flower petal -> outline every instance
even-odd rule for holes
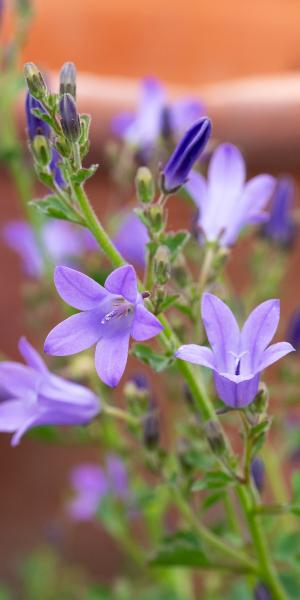
[[[98,308],[73,315],[56,326],[47,336],[44,347],[45,352],[52,355],[62,356],[75,354],[88,348],[98,341],[101,334],[101,320],[103,316],[103,311]]]
[[[233,372],[236,359],[234,354],[238,355],[239,351],[240,337],[240,333],[238,325],[234,316],[228,306],[217,297],[208,293],[204,293],[202,299],[202,317],[207,336],[214,353],[218,370],[223,371]]]
[[[89,310],[94,308],[99,305],[100,302],[107,297],[107,291],[95,281],[86,275],[72,268],[61,266],[55,268],[54,277],[54,282],[59,295],[70,305],[79,310]]]
[[[114,294],[120,295],[130,302],[135,303],[137,295],[137,279],[136,274],[134,268],[130,265],[126,265],[116,269],[110,274],[106,280],[105,285],[105,289]]]
[[[114,387],[118,384],[124,372],[128,357],[128,353],[130,330],[125,331],[120,334],[109,337],[101,338],[96,347],[95,360],[95,364],[97,372],[101,380],[109,386]]]
[[[246,353],[242,358],[242,370],[243,374],[250,372],[254,373],[258,370],[262,357],[263,352],[271,341],[275,333],[278,326],[280,315],[280,300],[272,299],[262,303],[254,309],[248,317],[243,327],[241,334],[241,351]]]
[[[18,346],[19,350],[22,355],[28,366],[37,371],[41,373],[48,374],[48,369],[44,361],[39,354],[24,336],[20,338]]]
[[[175,353],[176,358],[181,359],[194,364],[197,364],[213,369],[215,368],[215,360],[214,355],[211,349],[207,347],[194,344],[190,344],[186,345],[182,345]]]
[[[185,189],[200,211],[202,207],[204,202],[207,201],[207,194],[208,194],[206,181],[204,177],[196,171],[192,170],[189,175],[188,179],[185,185]]]
[[[27,402],[22,399],[12,399],[7,401],[0,404],[0,431],[5,432],[13,432],[17,430],[35,414],[35,405],[31,402]]]
[[[160,322],[142,303],[137,303],[135,310],[135,314],[131,334],[134,340],[139,341],[144,341],[149,339],[159,334],[163,330],[163,326]]]
[[[242,408],[250,404],[254,399],[258,391],[260,374],[257,374],[251,378],[237,383],[230,380],[225,376],[221,375],[215,371],[214,374],[214,379],[217,392],[221,400],[228,406],[235,408]]]
[[[270,346],[263,352],[261,360],[259,364],[259,370],[261,371],[267,367],[280,359],[289,353],[295,351],[295,350],[291,344],[287,342],[278,342]]]
[[[149,236],[146,227],[139,219],[135,213],[131,212],[125,218],[120,227],[114,240],[114,244],[125,260],[133,264],[138,267],[144,267],[145,263],[146,245],[149,241]]]
[[[0,363],[0,375],[1,387],[12,397],[20,397],[25,398],[32,394],[37,390],[37,386],[41,379],[41,375],[31,368],[16,362],[4,361]]]

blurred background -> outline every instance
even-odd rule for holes
[[[92,111],[94,132],[99,126],[99,137],[94,136],[93,156],[101,155],[102,127],[107,125],[112,105],[134,104],[137,80],[146,75],[156,76],[170,86],[170,93],[176,94],[176,86],[188,93],[202,98],[214,122],[216,138],[239,143],[243,147],[251,172],[268,168],[276,173],[289,171],[298,178],[300,171],[300,46],[299,42],[300,4],[297,0],[172,0],[144,2],[137,0],[84,0],[34,0],[33,5],[33,19],[23,53],[22,61],[33,61],[44,71],[58,71],[64,61],[70,60],[76,63],[78,71],[95,76],[84,89],[78,89],[83,109]],[[61,526],[64,518],[61,511],[62,490],[66,483],[70,466],[78,461],[93,457],[93,449],[75,451],[71,448],[63,449],[25,439],[20,448],[10,449],[8,436],[0,436],[0,463],[1,483],[0,506],[0,581],[14,580],[24,553],[36,549],[43,541],[58,544],[63,555],[72,564],[82,561],[95,577],[108,578],[123,562],[109,541],[93,526],[67,525],[61,538]],[[22,286],[24,279],[17,257],[1,243],[0,247],[1,307],[0,315],[1,351],[17,359],[16,344],[25,327],[22,317]],[[0,170],[1,211],[0,224],[21,215],[16,192],[5,169]],[[298,276],[299,243],[294,248],[283,297],[283,304],[287,315],[300,303],[300,292]],[[99,211],[103,210],[105,189],[99,175],[89,189]],[[13,25],[10,2],[6,0],[8,9],[4,14],[1,29],[2,45],[9,36]],[[231,268],[242,277],[243,261],[242,254]],[[21,98],[18,108],[20,136],[24,135]]]

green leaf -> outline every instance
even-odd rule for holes
[[[202,510],[207,510],[212,506],[222,499],[224,494],[223,493],[222,491],[218,491],[216,492],[215,492],[206,496],[202,503]]]
[[[225,487],[234,483],[235,481],[231,476],[223,472],[219,471],[212,471],[205,474],[201,480],[195,482],[192,487],[192,491],[195,492],[201,491],[207,489],[221,489]]]
[[[178,255],[190,238],[190,232],[183,230],[175,233],[171,232],[163,239],[163,244],[169,248],[171,255],[171,260],[174,261]]]
[[[145,364],[149,365],[152,368],[157,372],[160,372],[170,366],[173,360],[173,356],[161,355],[155,352],[149,347],[142,344],[136,344],[132,351],[133,356],[134,356],[140,360]]]
[[[37,108],[35,109],[31,109],[31,113],[38,118],[42,120],[48,124],[52,127],[53,123],[53,119],[46,113]]]
[[[80,185],[95,174],[99,166],[98,164],[93,164],[95,165],[92,165],[88,168],[81,168],[76,174],[72,175],[72,180],[74,184]]]
[[[165,539],[162,545],[158,550],[155,556],[150,561],[151,566],[183,567],[189,567],[193,568],[198,567],[208,567],[210,564],[196,536],[191,532],[177,532],[177,533]]]
[[[42,199],[30,201],[29,205],[33,207],[47,216],[54,218],[65,220],[82,225],[86,225],[85,224],[84,218],[72,209],[72,207],[65,202],[58,196],[53,195],[49,195]]]
[[[158,309],[159,310],[155,313],[158,314],[167,310],[171,306],[175,303],[179,296],[178,294],[173,294],[175,295],[169,295],[164,298],[162,302],[159,303]]]

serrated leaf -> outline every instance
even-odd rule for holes
[[[171,260],[174,261],[179,253],[184,247],[190,237],[190,232],[183,230],[175,233],[169,233],[163,240],[163,244],[169,248],[171,255]]]
[[[166,538],[154,557],[150,561],[151,566],[184,567],[189,567],[193,568],[198,567],[208,567],[210,564],[196,536],[191,532],[179,532]]]
[[[83,217],[81,218],[79,214],[73,211],[72,207],[65,203],[60,197],[54,195],[50,195],[42,199],[30,201],[29,205],[33,207],[37,210],[41,212],[45,215],[50,217],[68,221],[82,225],[86,225]]]
[[[94,175],[97,170],[99,166],[98,164],[93,164],[95,165],[92,165],[88,168],[81,168],[76,174],[72,175],[72,180],[75,184],[80,185],[86,181],[88,179]]]
[[[152,367],[156,372],[160,372],[167,368],[171,363],[173,361],[173,357],[165,355],[161,355],[155,352],[149,347],[142,344],[136,344],[133,349],[132,354],[144,363]]]

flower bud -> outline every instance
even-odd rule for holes
[[[153,201],[155,193],[155,188],[153,178],[150,170],[147,167],[143,166],[138,169],[135,181],[138,200],[142,203],[150,203]]]
[[[57,150],[61,156],[67,158],[70,156],[71,152],[71,147],[67,139],[62,136],[60,136],[55,139],[55,145],[57,149]]]
[[[154,233],[160,233],[162,229],[164,224],[163,213],[163,208],[161,205],[155,204],[148,207],[146,212],[145,213],[148,219],[150,225]]]
[[[162,244],[157,250],[155,254],[154,261],[154,273],[158,284],[162,285],[166,284],[170,277],[171,272],[170,257],[170,251],[168,247]]]
[[[149,403],[149,399],[150,391],[147,379],[142,373],[136,375],[131,379],[127,381],[124,387],[124,394],[125,400],[128,406],[133,413],[137,415],[144,414],[147,409]]]
[[[250,470],[252,479],[258,492],[261,494],[263,490],[264,486],[265,476],[265,469],[264,464],[260,458],[258,457],[254,457],[251,462]]]
[[[25,110],[27,125],[27,130],[30,140],[33,140],[34,137],[38,135],[42,135],[48,138],[50,137],[50,126],[44,121],[32,113],[32,109],[38,109],[42,112],[45,112],[43,107],[41,103],[28,92],[26,96],[25,106]]]
[[[149,408],[144,419],[143,436],[144,445],[148,448],[152,449],[158,446],[160,437],[160,427],[158,411],[154,404],[152,400],[149,404]]]
[[[271,597],[270,593],[267,588],[263,583],[260,583],[256,585],[254,592],[254,600],[272,600],[272,595]]]
[[[60,86],[59,91],[60,95],[66,94],[70,94],[76,100],[76,68],[74,62],[66,62],[62,67],[60,73]]]
[[[75,142],[79,139],[81,131],[79,115],[78,115],[75,101],[73,97],[70,93],[66,93],[62,95],[59,105],[60,107],[61,120],[61,124],[65,137],[71,142]]]
[[[261,414],[265,414],[267,410],[269,399],[269,394],[267,386],[263,383],[261,383],[260,386],[259,390],[255,398],[251,408],[257,413]]]
[[[221,455],[224,451],[226,447],[224,437],[220,426],[217,421],[207,421],[204,426],[204,430],[206,438],[213,452],[217,455]]]
[[[300,309],[297,309],[290,320],[288,328],[287,337],[288,340],[292,345],[298,353],[300,349]]]
[[[42,166],[48,166],[51,160],[51,153],[48,140],[45,136],[41,135],[36,135],[33,140],[31,146],[33,154],[37,162]]]
[[[178,144],[165,166],[162,172],[162,180],[161,184],[162,190],[165,194],[171,193],[175,191],[185,183],[194,164],[197,160],[204,149],[208,141],[211,134],[211,121],[206,117],[202,117],[189,129]]]
[[[42,99],[47,93],[47,87],[41,73],[35,64],[31,62],[27,62],[24,67],[24,75],[29,91],[31,95],[38,99]]]

